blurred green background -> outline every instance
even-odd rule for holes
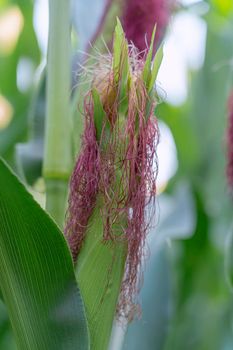
[[[116,326],[112,339],[111,350],[158,350],[229,350],[233,349],[233,303],[231,282],[233,275],[233,203],[228,192],[225,173],[226,157],[227,98],[233,86],[233,0],[186,1],[180,1],[174,12],[165,39],[164,58],[156,86],[162,101],[157,107],[156,114],[160,122],[161,142],[158,152],[159,170],[156,225],[148,237],[149,257],[145,268],[144,283],[139,297],[142,308],[142,316],[123,330]],[[0,154],[17,172],[39,201],[43,203],[43,182],[41,178],[41,163],[43,155],[43,144],[45,101],[45,83],[43,68],[45,64],[48,23],[47,1],[13,0],[0,0]],[[73,85],[71,89],[74,108],[74,137],[78,145],[80,134],[80,116],[76,111],[76,100],[79,93],[76,71],[82,55],[79,50],[84,50],[99,26],[104,6],[104,0],[73,1],[72,24],[73,62],[72,67]],[[16,349],[5,305],[0,301],[0,350]],[[106,40],[111,37],[112,19],[115,15],[121,15],[119,1],[114,0],[103,29],[103,34]]]

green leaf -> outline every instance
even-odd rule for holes
[[[78,258],[77,267],[77,277],[82,296],[85,304],[90,334],[91,349],[96,350],[107,350],[112,328],[113,320],[115,315],[117,303],[124,271],[125,260],[126,256],[126,242],[112,241],[103,242],[103,225],[100,213],[100,208],[97,206],[93,215],[85,241]]]
[[[52,220],[33,199],[1,159],[0,160],[0,272],[0,285],[4,300],[6,304],[18,348],[23,350],[88,349],[88,335],[85,315],[82,302],[75,278],[71,256],[63,235]]]
[[[124,113],[127,108],[127,98],[128,100],[127,93],[128,85],[130,78],[130,66],[129,62],[128,43],[125,37],[125,35],[120,21],[117,17],[117,23],[114,34],[113,53],[113,68],[114,80],[116,87],[118,87],[119,108],[120,112]]]
[[[114,82],[118,82],[120,78],[120,69],[122,65],[123,57],[125,60],[125,55],[129,56],[128,55],[128,47],[124,32],[121,23],[119,19],[117,17],[117,24],[115,28],[114,36],[113,51],[113,62]]]
[[[92,94],[94,105],[94,119],[96,131],[97,140],[100,140],[101,135],[103,126],[103,120],[105,116],[105,112],[102,105],[100,97],[97,90],[93,88],[92,90]]]
[[[151,77],[148,90],[150,92],[152,90],[155,83],[158,72],[163,58],[163,46],[160,46],[160,47],[156,53],[153,63],[153,65],[151,73]]]
[[[12,332],[12,327],[11,327],[7,311],[6,307],[2,301],[0,299],[0,349],[9,350],[17,350],[17,349],[14,338]]]
[[[151,79],[151,66],[153,54],[154,45],[156,29],[156,27],[155,25],[151,38],[151,42],[149,52],[148,52],[146,60],[142,74],[143,80],[147,88],[149,86]]]

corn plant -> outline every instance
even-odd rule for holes
[[[69,1],[49,1],[50,20],[47,68],[47,99],[45,145],[43,164],[43,175],[46,186],[46,211],[40,207],[4,161],[0,159],[0,285],[2,297],[7,307],[18,349],[88,349],[103,350],[108,348],[114,319],[131,321],[137,313],[138,306],[137,295],[141,284],[142,264],[145,253],[145,238],[153,219],[157,169],[156,160],[156,151],[159,135],[158,127],[154,112],[157,101],[154,86],[163,51],[158,49],[153,60],[155,29],[152,35],[150,47],[142,53],[126,40],[122,26],[118,20],[115,28],[112,51],[98,57],[92,66],[83,70],[83,77],[90,80],[89,91],[81,97],[84,117],[84,126],[79,153],[73,158],[73,142],[70,97],[70,40]],[[150,205],[152,211],[145,210]]]

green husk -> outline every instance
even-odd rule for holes
[[[85,240],[78,256],[76,273],[83,299],[85,304],[90,333],[91,349],[96,350],[107,350],[114,318],[116,313],[118,300],[124,274],[127,255],[127,241],[118,239],[114,240],[103,240],[104,223],[101,216],[102,198],[100,193],[97,197],[97,204],[89,221]],[[115,100],[108,102],[116,104],[118,123],[119,127],[124,129],[129,105],[129,91],[136,88],[133,75],[130,64],[128,44],[123,31],[120,21],[118,19],[114,35],[112,67],[112,88],[116,94],[111,95],[110,99],[114,96]],[[102,95],[104,92],[92,87],[91,90],[94,108],[94,116],[97,138],[98,141],[102,133],[103,122],[105,119],[105,115],[103,103],[106,103]],[[155,29],[152,38],[151,48],[150,48],[143,73],[143,80],[147,88],[153,86],[156,75],[157,64],[154,63],[154,70],[151,69]],[[117,178],[121,179],[121,174],[116,174]],[[120,185],[120,181],[116,181],[116,187]]]

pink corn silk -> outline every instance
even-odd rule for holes
[[[227,138],[227,154],[228,158],[226,174],[227,174],[228,185],[231,193],[233,196],[233,91],[232,91],[229,97],[228,102],[228,119]]]
[[[143,87],[138,87],[136,92],[142,95],[135,102],[135,95],[131,96],[129,102],[128,124],[127,129],[129,140],[123,169],[123,173],[129,175],[125,179],[128,190],[126,205],[128,216],[126,233],[128,252],[125,277],[123,281],[118,310],[118,314],[125,314],[128,309],[127,316],[129,319],[129,314],[133,308],[134,302],[134,298],[137,294],[141,278],[140,274],[142,270],[141,265],[145,252],[145,238],[153,218],[155,205],[153,205],[155,200],[157,171],[154,167],[155,163],[158,138],[158,130],[157,123],[154,117],[154,109],[155,105],[152,103],[150,112],[147,119],[146,117],[147,94]],[[150,208],[153,208],[149,214],[150,215],[146,215],[145,207],[151,204]],[[138,118],[138,134],[134,128]]]
[[[106,115],[106,119],[103,122],[100,140],[96,141],[93,104],[91,97],[86,98],[84,107],[86,120],[81,149],[70,183],[70,194],[67,221],[65,232],[75,261],[85,238],[88,222],[96,203],[97,194],[101,201],[101,215],[103,222],[103,241],[113,240],[115,243],[125,241],[127,248],[127,254],[125,272],[117,311],[119,316],[123,315],[129,318],[134,306],[141,276],[141,265],[145,252],[145,238],[151,223],[154,213],[153,209],[147,216],[145,209],[147,205],[152,203],[155,199],[157,172],[155,168],[156,151],[158,140],[158,131],[157,122],[154,116],[155,103],[149,99],[146,89],[140,77],[135,73],[135,87],[130,90],[128,97],[128,109],[126,118],[119,115],[118,108],[119,86],[112,85],[112,73],[110,70],[109,77],[100,88],[100,94]],[[149,207],[154,208],[153,204]]]
[[[155,24],[157,25],[156,32],[155,42],[157,46],[162,39],[166,29],[169,20],[172,4],[174,4],[174,0],[126,0],[122,19],[123,23],[124,30],[128,41],[133,43],[138,49],[142,53],[149,48],[148,47],[147,42],[150,42],[151,37]]]
[[[93,102],[89,94],[87,95],[84,102],[85,112],[85,126],[84,133],[82,137],[82,141],[81,150],[74,168],[70,182],[70,191],[68,205],[67,217],[65,229],[65,235],[67,238],[72,254],[74,260],[75,262],[85,237],[85,235],[89,219],[95,206],[98,188],[99,174],[99,151],[96,139],[96,132],[93,117]]]
[[[118,316],[123,315],[129,318],[129,314],[132,310],[140,281],[140,267],[144,254],[145,238],[151,223],[153,216],[153,210],[146,217],[145,207],[155,200],[157,170],[154,167],[155,163],[158,138],[158,128],[154,113],[155,104],[150,102],[150,111],[146,117],[146,110],[149,100],[144,84],[138,78],[135,84],[137,89],[130,91],[129,100],[128,113],[125,124],[121,125],[118,118],[116,122],[112,127],[113,128],[111,136],[107,143],[102,139],[104,147],[100,145],[101,149],[100,162],[100,176],[99,189],[103,199],[103,203],[102,215],[104,223],[104,240],[112,239],[117,241],[124,239],[127,243],[127,255],[125,275],[122,285],[120,299],[118,306]],[[155,208],[152,204],[150,208]]]

